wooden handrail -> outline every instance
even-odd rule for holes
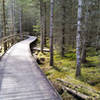
[[[3,37],[0,39],[0,42],[2,42],[2,41],[12,37],[16,36],[16,34],[12,35],[11,35]]]
[[[18,34],[13,34],[15,35],[11,35],[3,37],[0,39],[0,44],[3,42],[4,43],[10,40],[15,37],[20,36],[18,37],[23,36],[27,37],[29,35],[21,34],[22,35]]]
[[[25,33],[23,34],[19,35],[21,34],[15,34],[7,36],[0,38],[0,48],[1,46],[0,50],[0,54],[2,51],[3,50],[2,56],[6,51],[7,49],[17,42],[17,41],[22,40],[26,37],[29,37],[29,35]],[[18,37],[20,38],[17,38]],[[10,44],[9,45],[9,43],[10,43]],[[3,48],[3,49],[2,50],[2,48]]]

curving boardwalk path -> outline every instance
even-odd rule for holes
[[[0,100],[61,100],[60,96],[57,93],[45,76],[42,72],[38,66],[38,65],[35,60],[32,56],[30,50],[30,43],[34,42],[36,39],[36,37],[29,37],[29,38],[23,41],[16,44],[7,51],[7,52],[2,58],[0,62]]]

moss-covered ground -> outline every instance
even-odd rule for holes
[[[78,89],[78,91],[88,95],[91,96],[95,97],[98,94],[92,93],[92,91],[90,90],[100,91],[100,51],[96,52],[95,49],[91,48],[88,48],[87,59],[87,63],[83,64],[82,63],[82,67],[81,76],[78,78],[75,77],[76,67],[76,56],[75,52],[77,51],[73,50],[69,50],[65,55],[65,57],[61,57],[55,50],[54,55],[54,65],[53,67],[49,66],[49,53],[38,53],[38,58],[45,58],[44,62],[43,60],[42,63],[41,65],[40,63],[41,68],[47,76],[52,82],[55,82],[57,78],[59,78],[69,82],[75,85],[80,85],[80,84],[84,87],[86,88],[84,88]],[[65,95],[63,94],[62,93],[63,97],[63,99]],[[69,99],[70,100],[75,100],[73,99]],[[68,99],[64,99],[64,100],[68,100]]]

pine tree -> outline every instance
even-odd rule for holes
[[[53,66],[54,61],[53,60],[53,18],[54,14],[53,16],[54,8],[54,0],[51,0],[50,5],[51,5],[50,8],[51,9],[50,16],[50,66]]]

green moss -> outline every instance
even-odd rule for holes
[[[71,52],[69,53],[68,53],[64,56],[67,58],[71,60],[75,60],[76,58],[76,53]]]
[[[70,87],[70,88],[75,89],[80,92],[90,96],[91,95],[93,97],[97,95],[99,95],[91,91],[91,89],[97,89],[95,90],[100,91],[100,65],[99,61],[100,63],[100,57],[99,59],[100,52],[96,53],[93,52],[96,50],[92,49],[94,50],[89,49],[87,60],[88,62],[84,64],[82,64],[82,75],[77,79],[75,78],[76,66],[76,53],[75,55],[76,50],[71,50],[65,54],[65,57],[61,57],[55,50],[54,55],[54,64],[55,66],[53,67],[49,66],[49,53],[45,53],[43,54],[39,53],[39,57],[45,57],[46,59],[45,63],[42,65],[41,66],[41,67],[47,76],[50,80],[54,81],[58,78],[60,78],[73,84],[78,86],[82,85],[83,86],[77,89],[75,87],[71,86]],[[92,52],[94,53],[92,56]],[[90,88],[90,90],[87,89]],[[72,100],[74,100],[73,98]],[[84,87],[86,88],[83,88]]]
[[[100,83],[99,83],[95,85],[96,90],[99,90],[100,92]]]
[[[65,91],[62,95],[62,99],[65,100],[79,100],[77,99],[73,96],[67,92]]]

